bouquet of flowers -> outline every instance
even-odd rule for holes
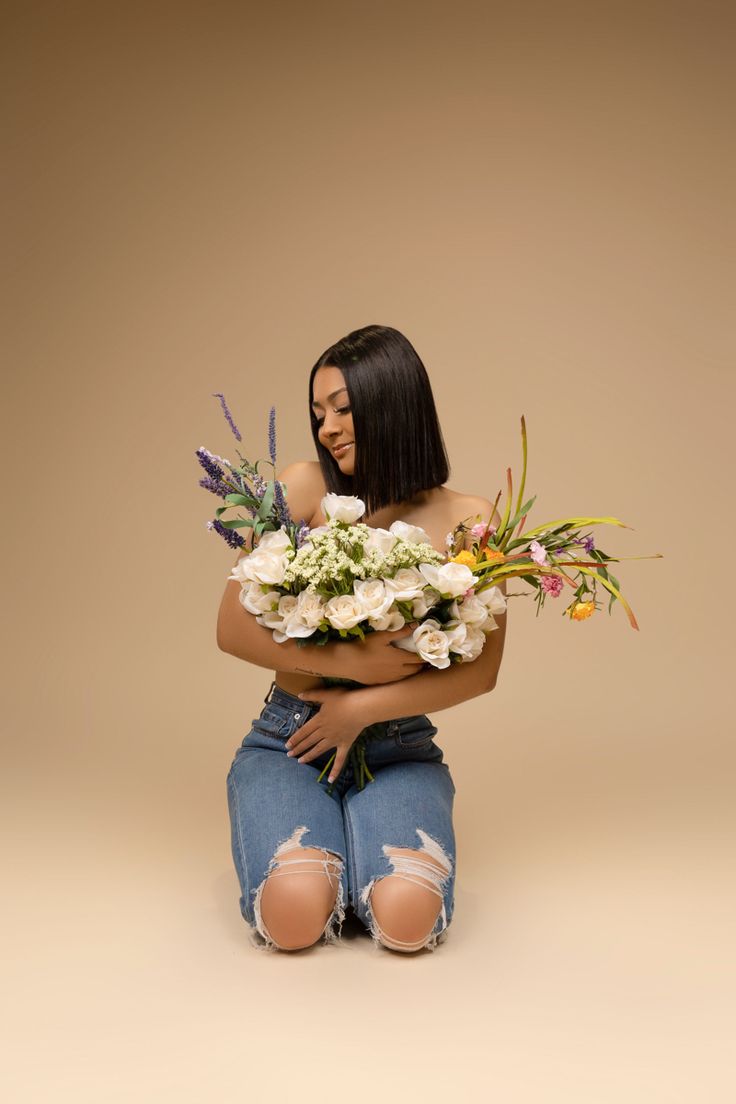
[[[507,468],[508,500],[499,526],[491,524],[501,493],[497,496],[489,521],[468,517],[446,536],[446,552],[438,552],[423,529],[397,520],[386,530],[359,523],[366,506],[358,497],[327,494],[320,503],[328,524],[309,530],[303,518],[298,525],[289,517],[285,485],[276,480],[265,481],[245,457],[237,466],[201,447],[196,454],[208,475],[199,484],[225,500],[208,526],[218,532],[233,548],[246,546],[237,530],[247,526],[254,529],[254,543],[227,577],[241,581],[240,602],[280,643],[293,638],[301,645],[323,645],[334,638],[352,642],[372,631],[400,629],[407,622],[419,622],[412,635],[399,640],[398,646],[418,653],[427,664],[437,668],[475,660],[484,646],[485,634],[498,628],[494,616],[506,610],[506,599],[498,587],[504,579],[519,578],[536,591],[537,614],[547,598],[558,598],[566,585],[575,592],[563,613],[572,621],[586,620],[598,609],[597,586],[609,592],[608,614],[615,600],[622,602],[633,628],[638,629],[636,619],[607,563],[618,561],[595,548],[592,534],[581,535],[581,528],[596,524],[626,525],[614,517],[571,517],[556,520],[520,534],[536,496],[522,504],[527,465],[526,421],[521,417],[523,472],[515,508],[512,513],[512,470]],[[359,788],[372,777],[364,759],[368,728],[354,742],[350,754]],[[275,473],[275,407],[270,408],[269,455]],[[246,507],[251,517],[220,520],[220,516],[231,507]],[[241,440],[222,394],[217,394],[234,435]],[[319,776],[320,781],[334,759],[334,754]],[[352,681],[331,678],[329,684]]]

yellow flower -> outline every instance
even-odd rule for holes
[[[460,564],[464,564],[470,567],[474,566],[476,564],[476,560],[472,553],[467,550],[461,550],[458,554],[452,557],[449,562],[455,562]]]
[[[573,620],[582,620],[591,616],[595,610],[595,606],[593,601],[588,601],[582,602],[578,601],[566,611]]]

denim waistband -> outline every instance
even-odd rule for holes
[[[308,709],[313,707],[310,703],[285,690],[273,681],[269,690],[264,699],[264,704],[274,703],[279,704],[290,710],[299,709]]]

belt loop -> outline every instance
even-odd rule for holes
[[[264,699],[264,704],[268,704],[270,702],[273,691],[276,685],[275,679],[271,684],[271,685]]]

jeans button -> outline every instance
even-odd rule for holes
[[[301,713],[297,713],[293,716],[296,720],[300,719],[301,715]]]

